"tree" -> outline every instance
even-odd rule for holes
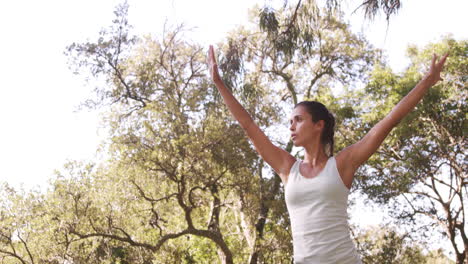
[[[153,255],[147,249],[148,245],[143,243],[135,245],[133,240],[139,239],[146,234],[138,232],[144,227],[135,213],[129,207],[129,202],[124,199],[130,199],[129,193],[119,192],[122,180],[114,181],[115,185],[111,185],[110,179],[101,174],[102,169],[93,164],[77,162],[70,162],[64,165],[63,171],[58,171],[56,178],[52,183],[52,187],[45,200],[46,211],[50,218],[50,228],[48,232],[53,234],[57,237],[56,244],[64,246],[61,250],[55,252],[59,260],[75,263],[152,263]],[[134,227],[133,238],[127,237],[122,238],[121,234],[128,234],[124,231]]]
[[[96,248],[99,241],[116,244],[112,247],[139,248],[154,255],[157,261],[165,261],[168,256],[177,256],[178,260],[214,262],[213,252],[217,252],[222,262],[288,262],[292,254],[291,237],[288,218],[279,177],[264,172],[264,167],[238,125],[230,117],[222,105],[218,94],[205,75],[205,57],[201,47],[183,40],[181,27],[168,31],[159,39],[148,36],[141,39],[130,36],[126,14],[127,6],[121,6],[116,13],[117,17],[110,31],[103,31],[97,43],[72,44],[68,53],[78,73],[87,68],[93,77],[104,80],[104,84],[96,89],[98,96],[93,105],[111,105],[108,124],[113,137],[109,144],[110,158],[106,166],[84,178],[85,187],[74,192],[61,192],[63,182],[58,182],[56,194],[59,202],[56,216],[66,224],[68,233],[77,246],[90,240]],[[341,22],[339,16],[323,16],[309,11],[316,8],[311,2],[297,10],[286,8],[281,11],[286,17],[294,11],[300,24],[286,30],[298,33],[294,43],[274,32],[249,31],[241,28],[222,46],[221,67],[226,81],[262,128],[279,122],[281,116],[276,102],[296,103],[299,97],[309,98],[316,91],[331,102],[333,96],[325,86],[338,82],[347,83],[363,76],[377,54],[363,38],[350,33],[347,25]],[[292,144],[280,140],[291,151]]]
[[[364,16],[368,19],[373,20],[381,11],[385,16],[388,23],[391,16],[396,14],[401,8],[402,4],[400,0],[365,0],[360,4],[358,5],[355,11],[361,8],[364,10]],[[268,18],[265,20],[260,20],[260,26],[274,27],[279,24],[276,22],[274,8],[266,3],[264,7],[259,14],[259,18]],[[327,0],[322,2],[325,8],[325,13],[332,13],[340,10],[341,8],[342,0]],[[306,0],[299,0],[291,4],[288,0],[283,0],[283,6],[291,5],[295,7],[297,11],[303,3],[309,4],[314,1]],[[288,24],[294,24],[296,18],[294,14],[287,19],[289,20]]]
[[[113,136],[109,150],[111,154],[107,168],[93,174],[88,192],[80,191],[78,196],[65,193],[61,195],[62,208],[71,207],[73,214],[61,219],[67,223],[69,233],[81,240],[88,239],[93,240],[106,239],[154,253],[157,262],[176,255],[179,262],[184,258],[214,262],[213,254],[207,256],[195,245],[200,242],[208,244],[205,249],[211,253],[214,244],[223,263],[232,263],[243,255],[234,255],[233,251],[242,252],[244,245],[241,239],[236,238],[234,216],[230,208],[236,206],[233,201],[233,191],[240,188],[253,188],[251,173],[256,171],[258,159],[237,125],[232,121],[221,107],[219,97],[209,83],[205,74],[205,55],[201,47],[183,40],[181,27],[168,31],[159,39],[148,37],[141,39],[130,37],[126,14],[128,6],[118,7],[114,24],[110,32],[103,31],[97,43],[74,44],[69,47],[70,56],[77,68],[86,67],[94,77],[105,79],[106,87],[97,89],[98,97],[95,103],[99,105],[110,103],[112,110],[108,121]],[[260,104],[265,115],[273,110],[266,104]],[[107,195],[98,195],[99,190],[108,190]],[[257,92],[255,98],[260,101],[263,95]],[[129,215],[133,216],[135,220],[124,219]]]
[[[0,209],[0,258],[7,263],[35,263],[37,262],[41,252],[34,250],[33,245],[40,242],[34,234],[35,230],[43,230],[44,226],[37,225],[40,220],[36,219],[40,206],[40,200],[33,196],[27,197],[17,193],[14,189],[5,184],[2,186],[1,193],[3,198],[1,202]]]
[[[394,229],[382,226],[376,227],[378,226],[360,230],[355,239],[359,253],[363,263],[367,263],[371,264],[376,263],[388,264],[395,263],[409,264],[442,263],[455,263],[450,260],[439,250],[434,250],[424,254],[423,245],[408,239],[408,234],[400,234]]]
[[[314,99],[322,101],[338,114],[339,120],[349,112],[347,103],[333,95],[331,88],[338,85],[352,87],[358,79],[364,79],[374,60],[379,59],[380,53],[374,49],[360,36],[352,34],[346,24],[342,22],[339,14],[331,14],[323,16],[318,7],[311,1],[295,8],[286,7],[278,11],[278,16],[259,18],[264,20],[275,19],[275,27],[261,27],[262,33],[248,30],[244,28],[231,32],[228,43],[224,48],[225,54],[220,63],[220,67],[224,75],[224,82],[235,89],[241,90],[246,88],[265,91],[276,104],[280,103],[285,108],[290,108],[301,100]],[[289,232],[289,218],[284,202],[284,190],[282,190],[280,178],[274,172],[261,178],[260,185],[262,190],[253,202],[259,204],[260,212],[251,211],[247,206],[241,207],[241,214],[251,216],[243,218],[251,221],[244,226],[255,226],[254,230],[246,233],[246,239],[254,250],[249,258],[250,262],[264,261],[263,248],[268,246],[264,234],[265,225],[270,217],[280,224],[279,228]],[[280,137],[278,133],[268,134],[277,144],[282,146],[288,151],[292,151],[292,142]],[[255,117],[259,111],[245,103],[249,112]],[[285,23],[291,16],[295,17],[296,24]],[[338,148],[344,147],[339,139]],[[281,240],[274,242],[281,245]],[[241,203],[249,203],[241,199]],[[287,119],[282,114],[281,119]],[[347,130],[344,126],[339,129]],[[263,126],[264,131],[268,127]]]
[[[131,28],[126,18],[128,5],[121,5],[115,10],[116,18],[110,28],[102,31],[99,39],[94,42],[71,44],[67,51],[72,67],[77,73],[99,80],[95,98],[87,102],[88,106],[106,108],[106,124],[111,136],[102,149],[108,159],[101,164],[70,162],[60,171],[46,195],[9,193],[0,210],[3,221],[0,230],[5,239],[0,245],[4,258],[13,263],[169,263],[290,263],[292,256],[290,225],[280,180],[259,158],[239,127],[223,106],[220,96],[206,75],[204,47],[185,40],[183,27],[167,28],[162,36],[131,36]],[[299,5],[278,10],[273,17],[258,18],[277,22],[277,26],[248,29],[241,27],[232,32],[225,42],[219,44],[220,56],[219,60],[224,80],[257,122],[278,145],[292,152],[292,143],[280,134],[267,129],[283,126],[284,111],[304,98],[323,101],[335,114],[338,122],[337,150],[356,141],[401,97],[411,89],[419,78],[417,66],[427,59],[425,54],[413,48],[414,67],[402,76],[392,74],[381,61],[380,52],[372,48],[362,36],[352,34],[337,12],[325,12],[309,0]],[[465,79],[460,78],[466,74],[466,43],[447,40],[458,60],[449,65],[448,91],[436,87],[406,124],[397,128],[379,152],[357,174],[357,187],[375,200],[383,203],[390,202],[395,208],[406,197],[409,205],[399,219],[419,220],[414,213],[430,212],[420,198],[411,192],[429,175],[411,180],[410,174],[432,168],[426,153],[443,154],[438,147],[455,148],[455,161],[464,160],[463,139],[463,112],[466,107]],[[384,237],[385,254],[372,252],[369,242],[362,242],[370,256],[386,261],[404,251],[404,259],[424,257],[394,231]],[[456,228],[464,212],[453,204],[449,208],[458,210],[447,223]],[[464,164],[450,163],[446,158],[445,163],[454,164],[453,175],[464,172]],[[372,78],[364,91],[357,87],[368,78]],[[436,137],[427,135],[428,127],[435,126]],[[443,102],[437,106],[448,111],[436,111],[434,102]],[[48,241],[45,250],[37,241]],[[433,252],[433,258],[437,259],[441,252]],[[416,221],[412,227],[422,227]],[[423,118],[431,118],[435,125]]]
[[[467,41],[457,41],[448,37],[439,43],[429,44],[422,50],[411,46],[408,51],[412,62],[409,68],[400,76],[383,66],[377,66],[372,74],[371,80],[362,94],[357,94],[361,99],[360,107],[354,107],[355,112],[359,117],[348,123],[353,132],[348,134],[350,142],[359,138],[389,111],[418,82],[428,63],[433,52],[440,54],[447,51],[450,53],[450,59],[446,65],[444,81],[432,88],[416,108],[391,134],[377,152],[356,175],[359,188],[372,199],[383,205],[389,205],[393,217],[402,224],[411,223],[408,227],[414,236],[435,237],[434,230],[438,230],[450,241],[458,263],[467,262],[468,241],[465,228],[466,180],[467,175],[465,131],[467,127],[466,116],[467,109],[466,76],[468,72],[466,56],[468,49]]]

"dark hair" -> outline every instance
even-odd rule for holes
[[[315,101],[303,101],[299,103],[294,107],[303,106],[306,110],[312,117],[312,121],[315,123],[321,120],[324,120],[324,127],[322,131],[321,138],[321,142],[325,147],[325,151],[329,156],[333,156],[334,148],[334,135],[335,119],[333,115],[322,103]]]

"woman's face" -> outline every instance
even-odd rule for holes
[[[304,106],[297,106],[293,111],[291,115],[290,122],[290,126],[291,138],[293,142],[294,146],[304,146],[308,144],[313,143],[320,139],[321,132],[325,121],[321,120],[316,123],[312,122],[312,116],[306,110]]]

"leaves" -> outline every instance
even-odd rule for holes
[[[126,17],[128,4],[116,8],[116,17],[110,29],[101,31],[100,38],[93,42],[73,44],[67,49],[70,63],[79,73],[100,80],[93,103],[106,109],[105,126],[109,128],[110,136],[103,149],[107,159],[102,163],[70,162],[59,170],[47,193],[23,193],[4,186],[0,206],[0,256],[6,261],[28,263],[203,263],[289,263],[293,252],[289,217],[280,180],[258,156],[239,125],[232,119],[206,73],[204,48],[184,39],[184,27],[168,27],[161,36],[134,37]],[[341,149],[357,141],[400,100],[418,81],[430,50],[450,50],[451,56],[447,64],[445,81],[431,90],[418,107],[388,138],[381,149],[357,174],[357,187],[375,201],[393,206],[393,213],[401,220],[417,221],[416,214],[433,215],[432,220],[450,224],[459,231],[447,232],[450,240],[461,232],[463,198],[459,188],[465,188],[465,151],[464,132],[466,128],[466,42],[448,39],[423,49],[411,48],[412,66],[403,74],[394,74],[381,60],[380,54],[361,36],[353,34],[338,13],[321,9],[311,1],[300,2],[277,10],[262,8],[259,28],[251,30],[239,27],[218,47],[223,78],[254,119],[278,145],[291,152],[292,146],[284,132],[285,112],[301,99],[316,99],[327,105],[337,118],[336,149]],[[374,242],[382,246],[384,254],[370,252],[383,263],[402,253],[423,258],[419,250],[406,243],[395,231],[378,238],[385,242],[365,241],[370,248]],[[433,187],[435,183],[446,186],[444,197],[425,191]],[[359,85],[365,82],[365,89],[359,89]],[[451,204],[450,199],[459,201]]]
[[[464,67],[460,65],[454,66],[462,59],[455,55],[450,58],[443,74],[447,80],[436,85],[430,89],[421,102],[411,114],[396,127],[377,152],[357,174],[359,187],[372,199],[382,204],[389,204],[396,221],[404,223],[411,221],[409,228],[413,230],[423,227],[436,226],[441,230],[449,230],[449,240],[453,241],[464,236],[464,229],[451,223],[464,220],[464,179],[466,175],[465,153],[466,146],[463,129],[466,125],[466,83],[459,85],[457,76]],[[454,50],[454,54],[464,54],[458,50],[462,47],[466,47],[466,41],[455,42],[452,38],[445,38],[439,43],[429,45],[422,50],[412,47],[410,53],[413,64],[400,77],[387,69],[379,67],[375,68],[371,80],[365,90],[370,95],[363,104],[361,115],[364,126],[351,121],[350,126],[359,132],[359,137],[379,120],[405,95],[414,87],[421,78],[420,70],[427,69],[434,51]],[[453,244],[458,261],[464,260],[466,252]],[[426,222],[417,220],[426,218]]]

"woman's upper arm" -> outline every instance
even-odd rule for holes
[[[388,116],[379,122],[359,141],[345,148],[336,155],[338,169],[345,181],[352,182],[355,171],[375,153],[394,126],[394,121]]]
[[[265,162],[269,164],[281,178],[285,182],[287,181],[287,177],[289,174],[290,169],[294,163],[295,159],[289,152],[274,145],[270,140],[264,133],[255,123],[250,123],[252,124],[245,128],[247,135],[253,143],[256,150]]]

